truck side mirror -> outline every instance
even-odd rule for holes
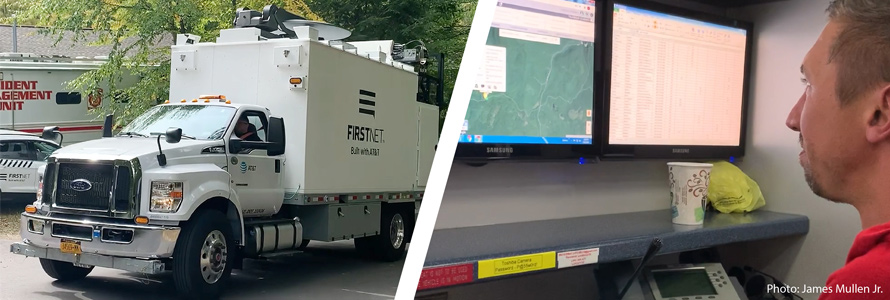
[[[182,134],[182,128],[172,127],[166,131],[165,135],[165,139],[167,143],[173,144],[177,143],[181,140]]]
[[[286,147],[285,128],[283,119],[279,117],[271,117],[269,122],[268,141],[269,145],[267,150],[268,156],[276,156],[284,154]]]
[[[228,149],[230,153],[240,153],[243,149],[242,145],[241,144],[242,140],[241,139],[236,137],[232,137],[229,141],[229,145]]]
[[[54,141],[55,141],[58,137],[59,141],[60,146],[63,138],[62,135],[59,131],[59,127],[57,126],[48,126],[43,129],[41,136],[41,138]]]
[[[101,137],[112,137],[113,135],[113,115],[107,115],[105,118],[103,128],[103,136]]]
[[[177,143],[181,140],[182,134],[182,129],[175,127],[170,127],[164,135],[167,143],[173,144]],[[160,166],[166,166],[167,163],[165,154],[163,153],[162,148],[160,144],[160,140],[161,136],[159,135],[157,140],[159,152],[160,153],[156,156]]]

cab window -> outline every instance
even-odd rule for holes
[[[250,123],[253,127],[257,129],[257,136],[264,141],[267,140],[264,114],[260,113],[252,114],[247,116]]]
[[[267,141],[266,130],[267,122],[265,116],[262,112],[254,111],[246,111],[240,115],[236,121],[235,126],[232,132],[234,137],[238,137],[246,141],[250,141],[263,142]]]
[[[55,151],[59,149],[60,147],[56,145],[44,142],[39,141],[35,141],[32,145],[33,147],[34,159],[40,161],[46,161],[49,156]]]
[[[29,160],[33,160],[32,156],[30,152],[26,141],[2,141],[0,144],[0,159],[8,159]]]

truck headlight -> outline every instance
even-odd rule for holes
[[[183,182],[153,181],[151,185],[150,212],[167,213],[176,213],[180,207],[183,197]]]
[[[42,174],[38,178],[38,182],[36,194],[36,200],[35,204],[39,204],[42,203],[43,197],[43,189],[44,179]]]

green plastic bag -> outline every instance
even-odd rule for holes
[[[762,207],[766,204],[759,185],[737,167],[729,162],[723,161],[718,162],[713,162],[708,189],[708,200],[713,207],[718,211],[722,213],[735,213],[750,212]]]

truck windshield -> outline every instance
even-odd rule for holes
[[[149,136],[166,132],[169,127],[177,127],[182,129],[183,136],[193,137],[200,140],[210,140],[221,139],[236,110],[234,107],[207,105],[160,105],[152,108],[141,115],[121,130],[122,134],[133,136]]]

